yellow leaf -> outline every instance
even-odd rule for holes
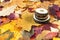
[[[58,38],[54,37],[53,40],[60,40],[60,38]]]
[[[3,25],[0,27],[1,31],[0,35],[1,34],[3,33],[7,30],[11,30],[9,31],[14,32],[14,37],[10,40],[18,40],[18,38],[22,36],[19,29],[19,31],[14,29],[16,28],[15,27],[18,22],[19,24],[19,21],[17,20],[12,20],[10,23]]]
[[[30,13],[27,11],[26,11],[22,13],[22,18],[20,23],[21,27],[25,30],[30,31],[32,25],[41,25],[37,23],[36,23],[33,18],[33,14],[35,13]]]

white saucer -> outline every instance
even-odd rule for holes
[[[33,17],[35,21],[41,22],[45,22],[50,19],[50,16],[48,14],[48,18],[46,20],[42,20],[36,19],[36,18],[34,13]]]

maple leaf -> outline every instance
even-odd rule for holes
[[[33,18],[33,14],[35,13],[31,13],[27,11],[26,11],[22,13],[22,19],[20,19],[20,24],[24,31],[25,30],[30,31],[31,30],[31,26],[34,25],[41,25],[37,23],[36,23]]]

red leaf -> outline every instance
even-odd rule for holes
[[[57,36],[57,32],[52,32],[48,33],[45,37],[45,39],[52,39],[52,38]]]
[[[34,12],[34,8],[28,8],[29,13],[30,12]]]
[[[60,18],[60,11],[58,12],[56,12],[57,17]]]

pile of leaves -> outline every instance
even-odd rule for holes
[[[24,30],[23,35],[25,35],[26,36],[27,35],[31,40],[35,40],[38,35],[41,34],[41,36],[43,31],[45,31],[45,32],[48,31],[47,34],[43,38],[41,38],[41,40],[43,39],[43,40],[50,40],[51,39],[52,40],[54,37],[60,37],[60,36],[57,35],[60,35],[60,33],[59,33],[58,25],[57,24],[52,24],[52,23],[42,24],[42,25],[36,26],[34,24],[29,32],[28,31]],[[46,30],[46,31],[45,30]],[[42,36],[41,37],[42,37]]]

